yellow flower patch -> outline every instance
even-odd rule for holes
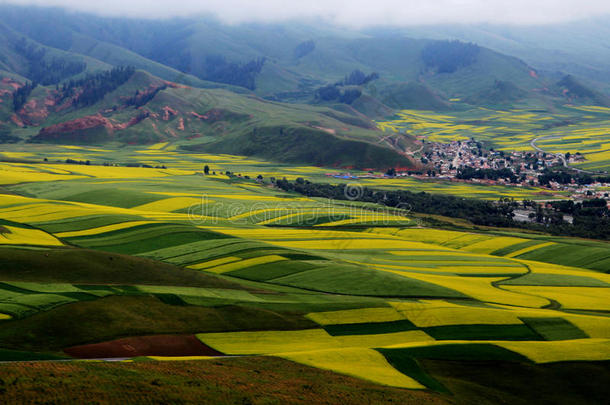
[[[205,270],[210,272],[217,273],[222,273],[232,271],[257,265],[271,263],[275,262],[289,260],[279,255],[268,255],[258,257],[225,264],[219,265],[212,267],[205,267]],[[195,267],[189,266],[190,269]]]
[[[515,292],[534,295],[558,301],[562,308],[571,309],[610,311],[610,288],[598,287],[557,287],[535,286],[511,286],[503,287]]]
[[[13,245],[29,245],[52,246],[64,246],[61,242],[53,236],[40,230],[21,228],[7,225],[2,227],[10,231],[7,233],[0,233],[0,245],[4,244]]]
[[[384,356],[375,350],[366,348],[350,348],[346,349],[337,349],[287,353],[281,353],[276,356],[314,367],[328,370],[374,382],[379,384],[403,388],[414,389],[425,389],[424,386],[415,380],[399,372],[388,363]]]
[[[95,235],[112,231],[124,229],[146,224],[155,223],[154,221],[128,221],[130,222],[125,222],[94,228],[77,231],[65,232],[60,233],[56,233],[55,236],[62,238],[67,238],[71,237],[84,236]]]
[[[393,308],[364,308],[360,309],[334,311],[310,313],[306,315],[306,317],[321,325],[358,323],[371,322],[390,322],[405,319],[402,315]]]

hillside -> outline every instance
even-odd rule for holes
[[[11,130],[25,142],[71,144],[103,144],[111,142],[126,144],[149,144],[170,141],[188,146],[190,150],[213,151],[271,158],[280,161],[332,166],[385,167],[393,166],[412,167],[410,160],[385,146],[375,145],[382,135],[365,116],[356,116],[322,107],[304,106],[271,102],[252,96],[241,95],[224,90],[200,89],[162,80],[145,72],[126,69],[115,69],[59,86],[39,86],[30,91],[15,113],[6,109],[2,118],[7,136]],[[6,79],[5,85],[24,90],[22,83]]]
[[[5,142],[26,142],[67,144],[149,144],[170,141],[190,151],[240,154],[293,163],[362,168],[415,167],[403,143],[413,143],[412,134],[406,133],[399,142],[387,138],[371,119],[383,121],[400,110],[459,111],[481,106],[555,109],[565,104],[608,106],[608,98],[572,75],[558,81],[556,74],[545,74],[521,60],[472,43],[409,38],[405,35],[371,30],[367,32],[299,24],[257,24],[225,25],[211,19],[188,19],[146,20],[99,17],[55,9],[1,5],[0,28],[0,100],[0,141]]]
[[[306,187],[306,180],[327,179],[325,169],[283,164],[231,155],[185,153],[165,143],[149,146],[112,146],[18,145],[2,155],[27,158],[28,162],[0,162],[0,321],[0,365],[6,389],[0,391],[2,403],[42,400],[76,402],[93,391],[101,403],[158,401],[204,403],[254,403],[297,395],[297,403],[473,403],[580,403],[605,404],[608,394],[610,259],[608,242],[531,233],[515,229],[476,226],[467,219],[493,212],[493,203],[414,192],[421,203],[406,204],[393,193],[384,194],[393,209],[357,198],[384,192],[378,187],[391,179],[370,179],[366,189],[337,187],[338,198],[320,198],[302,190],[284,191],[282,177]],[[454,230],[431,226],[449,218],[427,215],[425,210],[438,206],[462,216]],[[91,164],[65,164],[67,158],[91,160]],[[84,359],[125,359],[129,361],[80,361]],[[465,183],[454,185],[465,194]]]
[[[606,94],[610,94],[610,50],[607,45],[607,39],[610,34],[610,28],[604,15],[595,18],[579,19],[568,22],[539,25],[509,25],[489,24],[467,25],[463,24],[414,26],[398,30],[389,30],[395,35],[405,35],[418,38],[447,39],[456,39],[475,42],[481,45],[522,59],[541,70],[549,73],[558,72],[562,75],[571,74],[582,78],[593,86],[597,87]]]
[[[274,100],[311,103],[320,87],[338,83],[353,72],[377,73],[381,80],[359,88],[363,96],[373,97],[382,103],[393,101],[378,97],[379,93],[396,92],[396,85],[408,90],[418,83],[425,86],[445,103],[450,99],[477,100],[480,93],[492,87],[496,81],[512,83],[524,92],[518,101],[530,99],[541,105],[568,101],[559,91],[540,95],[540,90],[552,87],[555,80],[555,72],[545,72],[520,60],[474,44],[409,38],[409,31],[359,31],[301,24],[255,24],[225,25],[212,19],[171,19],[158,21],[99,17],[77,13],[67,13],[59,9],[29,8],[13,6],[2,6],[2,20],[13,29],[46,45],[74,53],[89,56],[113,65],[128,65],[145,70],[166,80],[202,87],[229,86],[232,90],[253,91],[260,96]],[[432,105],[425,100],[421,103],[408,102],[410,108],[429,109]],[[418,100],[409,92],[397,98]],[[430,37],[439,38],[431,32]]]

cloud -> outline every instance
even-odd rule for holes
[[[447,23],[461,23],[530,24],[535,25],[561,22],[610,14],[610,2],[606,0],[424,0],[299,0],[292,2],[285,0],[182,0],[178,1],[156,0],[112,0],[94,1],[72,0],[0,0],[4,3],[26,5],[59,6],[74,10],[109,16],[120,16],[154,18],[185,17],[200,14],[213,14],[225,22],[234,23],[258,21],[263,22],[273,22],[304,18],[309,19],[319,18],[339,24],[358,27],[380,25],[402,26]]]

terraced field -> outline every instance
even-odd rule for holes
[[[608,243],[541,235],[491,231],[477,233],[425,228],[406,212],[381,210],[371,205],[322,200],[285,193],[243,172],[240,178],[194,172],[205,163],[247,167],[255,163],[224,156],[186,156],[183,164],[165,143],[140,152],[148,158],[165,153],[172,169],[0,162],[0,361],[79,357],[146,357],[153,360],[208,361],[217,354],[259,356],[290,361],[392,387],[446,392],[452,389],[425,365],[431,361],[504,362],[522,367],[541,367],[545,363],[610,361],[610,251]],[[281,170],[304,176],[319,169],[287,167]],[[89,149],[85,152],[109,158],[109,151]]]

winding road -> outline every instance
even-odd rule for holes
[[[595,172],[576,168],[569,166],[564,154],[560,153],[554,153],[548,152],[536,145],[536,142],[540,140],[546,139],[561,138],[561,135],[548,135],[546,136],[540,136],[535,138],[531,140],[530,144],[532,148],[539,152],[551,154],[557,156],[561,160],[564,167],[569,168],[577,172],[583,173],[594,174],[598,174]]]

